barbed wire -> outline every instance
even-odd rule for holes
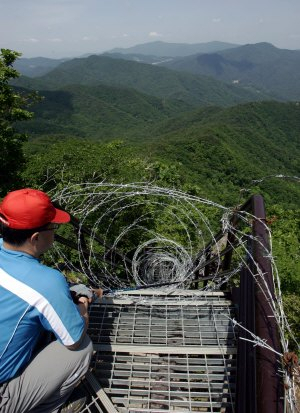
[[[248,212],[226,207],[220,204],[176,189],[164,188],[144,183],[117,184],[104,182],[96,183],[87,182],[80,184],[65,184],[62,189],[55,188],[50,195],[57,202],[79,219],[76,264],[68,258],[66,253],[60,245],[56,245],[54,261],[59,257],[69,271],[83,274],[89,281],[102,287],[118,290],[134,286],[146,286],[150,284],[171,283],[160,288],[164,293],[170,294],[178,288],[188,288],[198,279],[205,276],[205,267],[210,259],[210,281],[203,284],[196,292],[219,290],[222,285],[229,282],[233,283],[242,266],[246,268],[269,304],[271,316],[275,317],[279,332],[283,353],[288,351],[287,331],[299,348],[284,312],[279,275],[272,249],[272,234],[265,222]],[[249,241],[255,241],[272,267],[275,290],[273,294],[262,270],[256,262],[249,247]],[[253,236],[250,230],[254,219],[258,220],[264,227],[268,235],[271,248],[267,248],[261,241]],[[231,269],[222,274],[222,256],[225,244],[234,249],[235,261]],[[295,394],[291,385],[286,397],[292,412],[296,412]],[[249,331],[254,346],[262,346],[271,351],[275,351],[263,340]],[[85,226],[90,228],[88,245],[84,246],[81,241]],[[241,230],[232,224],[231,219],[234,213],[244,225]],[[221,225],[222,229],[222,238],[215,239],[216,229]],[[211,244],[208,257],[204,251],[209,240]],[[133,300],[144,302],[152,298],[138,297]],[[230,241],[229,234],[234,234],[234,242]],[[292,382],[285,371],[286,381]],[[299,181],[299,177],[285,177],[294,179]],[[99,233],[102,242],[99,248]],[[188,301],[196,298],[189,295]],[[283,178],[282,174],[273,176]],[[252,182],[260,182],[266,178]],[[233,325],[238,323],[232,319]]]

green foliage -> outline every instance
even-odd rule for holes
[[[68,86],[61,90],[53,91],[43,90],[39,92],[44,98],[42,102],[32,108],[35,114],[34,119],[26,124],[26,128],[36,141],[42,135],[48,135],[50,130],[53,136],[78,136],[96,140],[118,139],[120,134],[124,137],[130,136],[134,133],[142,133],[145,128],[152,128],[154,124],[191,108],[189,105],[181,102],[157,98],[140,93],[132,89],[119,88],[102,85],[93,87],[74,85]]]
[[[294,336],[298,343],[300,342],[300,331],[299,327],[300,321],[300,295],[292,292],[286,292],[283,297],[283,302],[285,313],[292,331],[292,335],[287,332],[286,334],[289,341],[289,350],[294,351],[299,354],[299,349],[294,341]]]
[[[30,151],[43,151],[44,146],[71,136],[86,136],[108,141],[111,136],[133,145],[136,152],[146,159],[151,158],[148,169],[150,180],[165,176],[165,182],[172,186],[183,187],[189,185],[198,188],[198,194],[228,205],[241,203],[247,198],[249,193],[259,192],[264,195],[267,205],[278,202],[290,207],[297,208],[300,198],[300,188],[293,180],[276,178],[276,175],[289,176],[297,176],[300,172],[300,148],[299,144],[300,122],[300,107],[296,103],[258,102],[225,109],[214,107],[209,107],[181,114],[168,120],[168,116],[180,109],[158,106],[162,102],[144,100],[144,96],[134,92],[129,99],[128,91],[103,87],[95,88],[92,102],[83,99],[80,104],[80,96],[85,96],[86,88],[78,87],[78,98],[72,97],[69,101],[62,91],[50,92],[58,95],[53,102],[57,101],[57,109],[52,113],[53,105],[48,106],[46,98],[42,103],[44,109],[37,118],[38,126],[44,137],[33,137],[29,146]],[[53,130],[55,138],[48,136],[49,130]],[[179,177],[171,171],[174,164]],[[102,102],[101,111],[97,110],[98,105]],[[49,123],[48,118],[52,119],[53,124]]]
[[[132,149],[128,147],[120,141],[116,141],[105,144],[99,144],[92,141],[72,138],[54,143],[48,146],[47,151],[41,151],[31,155],[28,150],[28,160],[27,167],[23,174],[23,178],[29,186],[42,186],[49,191],[56,185],[66,184],[68,182],[77,183],[94,181],[99,182],[103,181],[116,182],[132,181],[142,178],[145,167],[145,162],[143,159],[133,155]]]
[[[150,181],[158,186],[177,187],[185,184],[180,172],[180,164],[147,160],[141,157],[131,148],[119,141],[103,144],[85,140],[75,139],[69,139],[48,145],[48,150],[34,153],[28,153],[28,165],[23,177],[28,186],[41,187],[45,190],[49,191],[55,187],[63,187],[70,182],[76,187],[76,183],[93,182],[125,183]],[[155,231],[172,237],[177,233],[176,239],[181,242],[186,242],[187,234],[181,234],[178,230],[178,223],[167,218],[175,206],[164,196],[162,203],[159,197],[150,196],[150,202],[145,202],[144,196],[127,198],[118,204],[118,209],[106,216],[106,204],[103,211],[97,209],[97,216],[90,214],[86,224],[93,226],[95,221],[99,216],[103,216],[99,233],[105,233],[110,228],[107,241],[112,244],[123,229],[136,220],[142,221],[127,232],[120,242],[120,250],[129,251],[140,242],[146,241],[145,232],[140,230],[139,225],[147,226],[148,230],[148,237],[152,238],[151,231]],[[191,238],[195,238],[196,234],[192,234],[194,230],[191,225]],[[77,263],[78,257],[72,256],[72,262]],[[193,211],[187,211],[192,221]],[[72,238],[72,234],[64,234],[68,238]],[[94,250],[103,254],[103,250]],[[77,201],[84,203],[84,198]]]
[[[294,335],[298,342],[300,342],[299,321],[300,323],[300,231],[300,209],[292,209],[284,208],[280,205],[270,205],[267,211],[267,222],[271,230],[273,251],[272,251],[280,279],[285,313]],[[292,337],[287,333],[290,345],[290,351],[300,351],[296,347]]]
[[[201,187],[204,195],[229,205],[240,203],[246,199],[249,193],[259,192],[263,194],[268,205],[278,202],[290,208],[297,208],[300,200],[300,188],[294,179],[279,178],[286,176],[300,176],[300,146],[299,142],[300,124],[300,107],[294,103],[287,104],[272,102],[263,102],[236,106],[228,109],[212,108],[195,111],[159,125],[153,130],[147,146],[151,147],[151,153],[161,159],[183,164],[181,170],[186,182]]]
[[[300,281],[299,277],[300,273],[300,209],[292,210],[283,208],[279,205],[274,205],[269,208],[268,213],[271,231],[272,231],[273,251],[277,264],[279,273],[281,277],[281,287],[283,292],[291,294],[293,293],[300,296]]]
[[[22,144],[26,139],[26,135],[18,132],[15,126],[16,122],[24,121],[31,118],[32,114],[24,108],[27,108],[29,103],[29,97],[17,92],[9,83],[11,79],[15,79],[19,76],[18,72],[12,68],[14,62],[20,54],[8,49],[1,49],[0,58],[0,181],[1,179],[0,195],[4,195],[10,189],[17,186],[20,183],[19,174],[24,165],[24,159],[22,149]]]

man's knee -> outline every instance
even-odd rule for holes
[[[57,376],[61,382],[67,379],[67,381],[74,376],[80,378],[85,375],[89,367],[93,351],[93,345],[88,335],[86,335],[77,349],[73,350],[68,349],[63,345],[57,341],[50,343],[40,354],[45,371],[49,369],[48,363],[52,358],[51,369],[53,376]],[[39,365],[42,363],[38,359]]]

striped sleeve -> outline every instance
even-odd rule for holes
[[[77,310],[75,306],[68,296],[65,290],[61,291],[58,289],[55,300],[51,300],[51,293],[48,298],[43,294],[24,283],[11,276],[2,269],[0,269],[1,281],[1,286],[20,298],[36,309],[41,316],[40,319],[45,329],[52,331],[63,345],[67,345],[65,346],[71,345],[78,341],[84,329],[84,321]]]

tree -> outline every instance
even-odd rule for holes
[[[0,58],[0,196],[4,195],[7,191],[20,185],[20,172],[22,171],[25,161],[22,146],[23,142],[27,139],[27,135],[23,133],[19,133],[16,128],[16,122],[22,121],[31,118],[33,114],[25,109],[29,106],[32,95],[26,95],[11,86],[9,82],[13,79],[19,77],[19,74],[12,66],[14,62],[21,54],[17,52],[6,49],[1,49]]]

